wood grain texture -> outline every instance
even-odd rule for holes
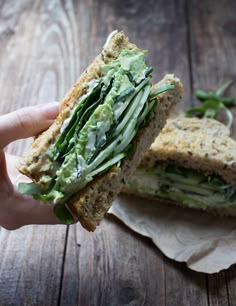
[[[226,80],[231,79],[236,83],[236,21],[235,17],[236,7],[236,2],[227,0],[219,2],[211,0],[204,1],[194,1],[187,2],[188,6],[190,39],[191,60],[193,87],[194,89],[201,88],[210,90],[218,87],[223,84]],[[218,305],[236,305],[235,294],[235,282],[236,278],[235,267],[215,275],[207,276],[208,282],[209,304],[213,306]],[[228,93],[235,96],[235,84]],[[234,123],[233,132],[233,137],[236,138],[236,130]]]
[[[63,4],[59,1],[26,1],[1,1],[0,8],[0,89],[1,93],[0,112],[2,114],[21,107],[60,99],[74,82],[78,76],[80,69],[79,65],[80,49],[77,38],[78,29],[74,14],[70,7],[73,2],[67,1]],[[66,235],[66,226],[28,226],[15,232],[8,232],[2,229],[0,231],[0,305],[57,305],[60,293],[60,286]],[[20,141],[9,146],[8,151],[20,155],[29,141]]]
[[[236,82],[236,51],[236,20],[235,16],[236,6],[236,2],[227,0],[217,2],[213,0],[201,1],[194,0],[189,2],[188,3],[188,9],[190,25],[192,70],[194,85],[194,89],[200,88],[213,89],[224,83],[226,80],[231,79]]]
[[[202,273],[198,273],[189,269],[183,264],[177,263],[167,259],[165,261],[165,273],[166,299],[165,301],[166,305],[180,305],[189,306],[196,305],[207,306],[208,304],[205,275]]]
[[[163,305],[165,299],[164,276],[164,264],[161,255],[147,239],[143,239],[124,226],[113,217],[102,222],[94,234],[89,233],[77,225],[70,228],[66,258],[66,262],[62,295],[61,305],[155,305]]]
[[[208,284],[209,300],[209,304],[212,305],[223,305],[221,306],[228,305],[232,305],[230,304],[229,303],[228,296],[226,279],[224,270],[223,272],[222,270],[221,272],[216,274],[210,275],[208,277]]]
[[[229,305],[232,306],[236,305],[236,289],[235,291],[236,285],[236,265],[233,265],[231,268],[225,271],[226,282],[227,286],[227,290]]]
[[[65,237],[65,226],[28,226],[14,232],[10,232],[3,229],[0,230],[0,254],[1,258],[0,265],[0,306],[44,305],[57,305],[58,301],[60,286],[61,271],[63,256]]]

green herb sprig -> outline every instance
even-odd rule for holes
[[[202,103],[200,107],[194,107],[190,108],[185,111],[185,116],[188,117],[192,117],[196,116],[202,118],[210,118],[217,119],[217,118],[219,111],[223,109],[226,113],[228,122],[227,121],[227,126],[229,129],[232,125],[233,121],[233,116],[231,112],[228,108],[234,106],[235,101],[234,97],[222,97],[225,92],[230,86],[232,84],[232,80],[229,80],[218,89],[214,91],[205,92],[207,91],[205,91],[200,89],[196,91],[195,95],[199,100]]]

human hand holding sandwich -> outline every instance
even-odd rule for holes
[[[2,188],[1,192],[4,197],[4,216],[0,216],[0,225],[16,228],[28,224],[57,223],[56,217],[65,224],[75,223],[75,217],[87,231],[94,231],[105,215],[128,178],[135,170],[141,158],[142,153],[147,150],[164,125],[171,110],[181,100],[183,93],[183,86],[180,80],[171,74],[166,75],[162,80],[153,86],[151,82],[153,68],[148,66],[146,62],[146,52],[130,42],[127,36],[122,32],[114,31],[109,35],[101,52],[82,74],[78,80],[60,102],[60,111],[54,122],[50,124],[57,114],[51,116],[43,115],[37,110],[39,118],[29,119],[31,123],[21,124],[22,116],[5,117],[0,126],[0,138],[3,134],[0,151],[9,143],[14,140],[35,135],[44,130],[31,145],[17,164],[18,170],[34,182],[28,183],[20,183],[17,188],[21,194],[30,195],[38,201],[29,200],[15,191],[8,178],[4,157],[2,152]],[[45,202],[53,202],[54,219],[52,211]],[[35,128],[33,122],[40,122],[41,127]],[[26,117],[26,121],[35,113],[31,111]],[[12,125],[8,122],[20,122]],[[45,124],[41,122],[43,116]],[[17,201],[17,205],[12,204]]]
[[[10,143],[19,139],[31,137],[36,135],[49,127],[59,112],[59,104],[56,102],[23,108],[11,113],[1,116],[0,117],[0,226],[12,230],[28,224],[54,224],[59,223],[53,212],[53,208],[40,202],[35,200],[31,197],[20,194],[10,180],[16,178],[19,174],[16,169],[18,158],[15,156],[4,153],[4,148]]]

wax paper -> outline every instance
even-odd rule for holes
[[[167,257],[180,262],[185,262],[190,269],[200,272],[211,273],[215,273],[227,268],[236,262],[236,218],[230,217],[219,217],[204,212],[161,203],[157,201],[145,199],[131,195],[127,195],[121,194],[114,202],[109,212],[118,218],[131,229],[140,234],[151,238],[153,242]]]

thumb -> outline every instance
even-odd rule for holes
[[[55,102],[51,102],[46,104],[34,106],[26,107],[0,117],[0,150],[13,141],[18,139],[31,137],[36,135],[44,130],[50,126],[55,118],[59,112],[59,103]]]

